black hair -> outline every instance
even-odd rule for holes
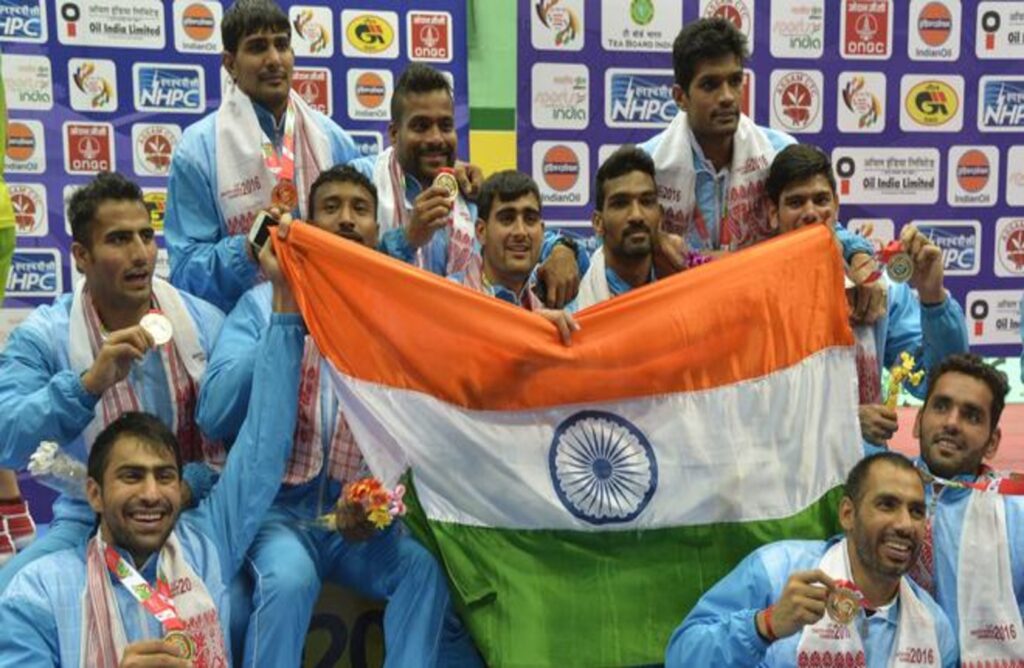
[[[778,153],[771,164],[765,183],[765,195],[777,206],[783,190],[796,183],[800,183],[819,175],[827,179],[833,194],[836,194],[836,182],[829,156],[817,146],[810,144],[791,144]]]
[[[872,468],[876,463],[885,461],[902,470],[918,473],[918,469],[911,460],[904,455],[893,451],[882,451],[870,455],[861,459],[848,474],[844,487],[844,496],[850,498],[853,502],[855,507],[859,504],[864,495],[866,482]]]
[[[372,181],[363,174],[351,166],[338,164],[320,173],[310,187],[308,199],[309,205],[309,219],[314,218],[315,194],[320,187],[328,183],[351,183],[365,189],[371,197],[374,215],[376,219],[378,204],[378,192]]]
[[[603,210],[605,198],[605,185],[608,180],[622,176],[635,171],[640,171],[650,176],[653,182],[655,178],[655,168],[653,160],[646,152],[631,144],[627,144],[622,146],[610,155],[599,168],[596,175],[595,199],[597,212]]]
[[[686,25],[678,34],[673,45],[673,65],[675,81],[686,93],[695,75],[698,65],[703,61],[716,59],[733,54],[742,62],[749,56],[747,38],[729,21],[722,18],[704,18]]]
[[[221,35],[224,50],[233,54],[237,52],[238,47],[245,37],[265,31],[281,32],[286,31],[291,35],[291,27],[289,23],[287,14],[272,0],[237,0],[224,13],[221,23]]]
[[[500,202],[510,202],[532,193],[536,199],[540,208],[541,200],[539,189],[536,183],[528,174],[515,170],[505,170],[494,173],[484,181],[479,195],[477,199],[478,217],[484,221],[488,220],[496,199]]]
[[[392,123],[401,123],[401,118],[404,111],[403,107],[405,98],[410,94],[421,94],[441,90],[445,91],[453,99],[453,93],[451,85],[448,80],[439,70],[421,63],[411,63],[402,73],[399,77],[392,96],[390,110]]]
[[[1009,392],[1009,384],[1006,374],[987,363],[979,356],[969,353],[948,355],[944,360],[930,370],[924,405],[926,406],[932,395],[932,391],[940,377],[947,373],[954,372],[963,374],[981,381],[988,387],[993,397],[990,409],[990,429],[994,430],[997,426],[1005,405],[1005,399]]]
[[[140,412],[126,412],[105,427],[96,438],[89,452],[87,466],[88,477],[93,479],[102,487],[104,476],[113,446],[123,437],[127,436],[135,438],[155,451],[166,451],[172,454],[180,476],[182,465],[180,449],[176,438],[169,428],[154,415]]]
[[[90,231],[99,207],[108,200],[123,201],[137,201],[140,205],[145,206],[142,189],[137,184],[118,173],[104,171],[98,173],[92,181],[76,190],[71,197],[67,208],[73,240],[87,247],[91,247]]]

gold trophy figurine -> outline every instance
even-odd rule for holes
[[[886,407],[893,410],[896,408],[900,390],[904,382],[908,382],[915,387],[921,383],[925,374],[924,370],[913,371],[916,362],[913,356],[905,351],[900,353],[900,361],[891,368],[885,403]]]

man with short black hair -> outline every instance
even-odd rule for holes
[[[993,470],[984,463],[996,455],[1002,436],[999,422],[1010,386],[1004,373],[971,354],[949,355],[931,370],[925,402],[915,418],[914,433],[920,444],[919,466],[936,482],[927,486],[926,494],[931,512],[921,555],[910,575],[933,595],[950,619],[958,636],[963,665],[998,665],[1024,657],[1024,637],[1021,633],[1024,610],[1024,502],[1021,482]]]
[[[171,267],[171,282],[229,311],[241,294],[259,280],[257,260],[246,236],[257,213],[275,204],[300,216],[308,215],[306,193],[318,174],[332,165],[348,163],[359,155],[353,140],[330,119],[309,107],[291,87],[294,64],[289,18],[273,0],[237,0],[225,13],[221,25],[223,45],[223,64],[231,79],[219,109],[186,129],[174,153],[169,176],[165,231]]]
[[[664,232],[682,235],[691,250],[716,252],[741,249],[769,236],[771,229],[762,195],[767,170],[777,152],[796,140],[787,134],[756,124],[740,110],[744,78],[743,65],[749,54],[747,39],[730,21],[720,18],[705,18],[685,25],[673,43],[674,99],[681,110],[666,129],[640,146],[655,160],[659,199],[664,209]],[[872,247],[866,240],[838,226],[837,232],[844,248],[844,257],[860,269],[857,280],[868,274],[874,263],[861,254],[872,255]],[[876,295],[870,311],[879,313],[881,295]]]
[[[298,392],[298,370],[305,331],[292,296],[269,249],[263,252],[262,265],[274,285],[274,316],[259,346],[252,407],[218,483],[196,509],[184,511],[180,440],[159,417],[135,412],[124,413],[100,431],[89,454],[85,494],[99,526],[93,535],[31,563],[18,573],[0,598],[0,652],[5,664],[111,668],[118,666],[231,666],[229,585],[279,488],[296,408],[278,402],[279,392]]]
[[[297,392],[277,395],[292,417],[292,453],[281,476],[281,489],[249,550],[248,560],[254,585],[242,666],[289,666],[301,664],[306,635],[323,580],[327,579],[374,599],[386,599],[384,631],[388,665],[435,665],[444,646],[440,640],[446,615],[450,610],[450,596],[444,573],[431,554],[398,525],[380,533],[372,527],[359,505],[345,509],[356,529],[329,533],[313,525],[318,517],[333,508],[345,485],[370,474],[330,382],[329,367],[311,336],[305,336],[301,361],[301,384]],[[203,388],[197,420],[207,432],[225,440],[234,439],[250,405],[260,353],[259,341],[272,317],[272,287],[264,283],[247,291],[229,315],[213,353]],[[336,166],[322,173],[309,189],[311,225],[373,250],[378,246],[377,192],[366,176],[349,166]],[[281,215],[283,227],[292,224],[287,213]]]
[[[918,554],[924,536],[926,510],[924,488],[916,467],[902,455],[883,451],[862,460],[850,471],[838,512],[844,535],[825,541],[782,541],[764,545],[744,559],[734,570],[705,593],[673,635],[666,650],[666,666],[793,667],[811,665],[825,657],[839,657],[839,665],[878,667],[898,665],[930,665],[950,668],[958,665],[957,644],[947,617],[929,594],[905,576]]]
[[[83,277],[72,293],[59,296],[52,305],[39,307],[12,332],[0,358],[0,466],[23,469],[41,441],[54,441],[72,458],[84,462],[97,433],[124,412],[142,409],[157,415],[176,433],[188,463],[183,476],[197,499],[210,487],[212,472],[202,462],[218,467],[223,461],[223,448],[201,435],[193,420],[200,381],[224,316],[218,309],[154,277],[157,250],[154,229],[139,186],[118,174],[104,172],[74,193],[67,208],[72,230],[72,258]],[[54,505],[54,519],[45,535],[0,570],[0,592],[23,565],[49,552],[78,544],[91,530],[94,517],[83,499],[62,495]],[[160,347],[140,322],[153,309],[160,310],[172,329],[172,339]]]
[[[465,272],[480,255],[475,240],[476,206],[461,193],[454,194],[434,182],[441,170],[456,167],[457,144],[452,87],[444,74],[425,64],[413,63],[398,77],[391,101],[392,118],[388,128],[390,145],[381,155],[361,158],[352,164],[373,180],[380,194],[378,220],[382,234],[382,248],[391,256],[406,260],[441,276]],[[560,307],[572,299],[578,287],[579,277],[587,267],[587,254],[572,240],[552,232],[545,236],[538,276],[544,287],[543,299],[550,307]]]
[[[536,272],[544,237],[545,228],[542,216],[539,188],[529,175],[515,170],[505,170],[491,175],[483,184],[478,201],[478,216],[475,227],[476,240],[481,250],[479,258],[474,260],[465,271],[450,275],[450,279],[472,289],[536,313],[555,325],[564,344],[570,346],[572,333],[579,330],[578,326],[567,311],[546,308],[537,292]]]
[[[944,289],[944,276],[941,250],[911,224],[901,230],[900,239],[913,264],[913,273],[908,283],[895,283],[882,276],[877,282],[887,291],[887,312],[869,325],[853,310],[853,324],[856,337],[860,400],[859,412],[862,435],[868,443],[884,446],[898,428],[896,412],[883,403],[881,378],[882,371],[900,362],[902,352],[908,352],[915,358],[915,368],[927,371],[948,355],[968,351],[966,324],[960,304]],[[822,224],[838,230],[839,201],[831,165],[827,155],[818,148],[807,144],[795,144],[785,148],[774,159],[766,180],[766,202],[769,219],[776,230],[787,232],[810,224]],[[919,397],[924,395],[927,385],[908,385],[907,390]]]

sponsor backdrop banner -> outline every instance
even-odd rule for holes
[[[70,264],[70,230],[63,213],[71,193],[99,170],[116,170],[142,184],[156,228],[161,236],[170,158],[184,128],[219,107],[222,79],[220,21],[231,1],[183,0],[0,0],[0,44],[9,120],[5,176],[17,215],[17,248],[0,319],[0,342],[32,308],[70,290],[75,273]],[[358,0],[344,3],[279,1],[291,20],[296,61],[293,87],[310,103],[351,133],[365,153],[376,153],[386,142],[392,86],[409,61],[427,62],[449,74],[454,86],[457,126],[463,159],[468,151],[468,86],[466,46],[466,3],[461,0],[414,0],[398,3],[381,0]],[[166,252],[161,249],[158,274],[167,276]]]
[[[986,355],[1015,356],[1020,354],[1020,302],[1024,282],[1024,98],[1024,2],[932,0],[606,0],[519,0],[517,130],[519,169],[532,173],[540,187],[548,223],[590,235],[591,188],[598,165],[621,143],[640,143],[665,128],[678,110],[672,98],[672,42],[683,25],[704,16],[721,16],[733,21],[751,42],[742,107],[758,124],[790,133],[799,141],[817,144],[831,154],[839,183],[842,221],[884,244],[912,221],[943,248],[948,285],[965,309],[972,348]]]

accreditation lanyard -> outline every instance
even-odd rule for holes
[[[154,616],[163,626],[165,633],[184,630],[186,626],[179,616],[173,603],[169,584],[163,576],[158,573],[156,590],[148,584],[135,568],[116,551],[111,546],[107,545],[104,552],[106,564],[109,570],[144,608]]]

